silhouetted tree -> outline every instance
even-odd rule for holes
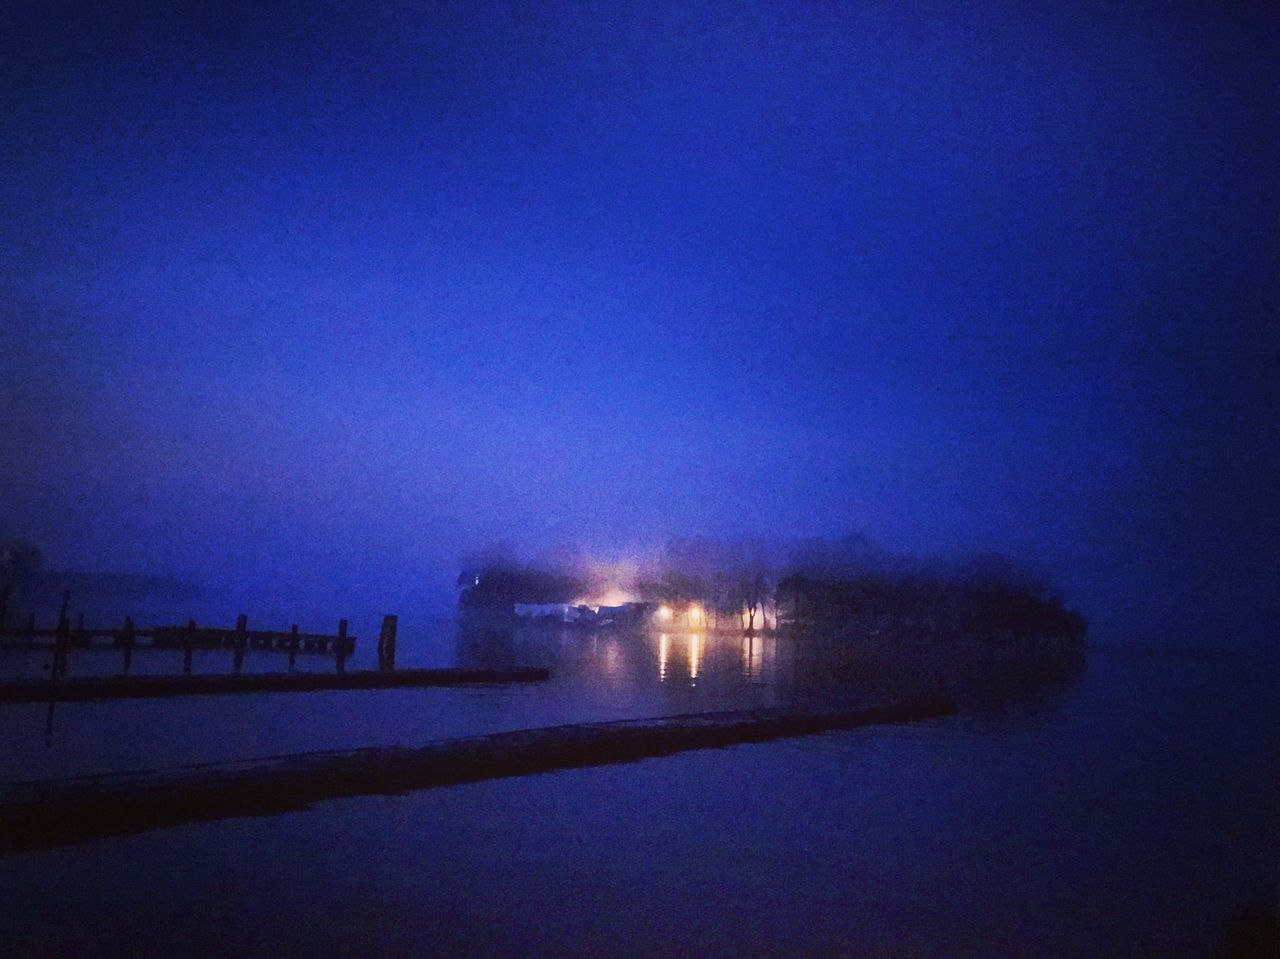
[[[510,607],[520,603],[539,604],[568,603],[581,595],[586,585],[579,577],[526,566],[508,565],[492,565],[481,568],[469,567],[464,569],[457,583],[463,587],[458,603],[465,608],[487,608]]]
[[[37,571],[42,567],[43,559],[41,550],[35,544],[19,539],[0,540],[0,578],[17,578]]]

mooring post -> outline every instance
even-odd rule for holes
[[[57,679],[66,671],[67,663],[67,652],[70,639],[70,622],[65,613],[65,602],[64,611],[60,617],[55,636],[55,644],[51,678]]]
[[[195,619],[189,619],[188,627],[185,634],[184,641],[184,660],[183,671],[185,675],[190,675],[192,671],[192,660],[193,652],[196,640],[197,626]]]
[[[67,650],[70,639],[70,622],[67,614],[70,596],[70,591],[66,590],[64,594],[59,615],[58,625],[56,629],[54,657],[51,672],[51,678],[58,679],[67,669]]]
[[[126,616],[120,636],[120,641],[123,648],[123,673],[129,673],[131,666],[131,660],[136,637],[136,631],[134,623],[131,617]]]
[[[347,654],[347,631],[348,623],[346,619],[339,620],[338,633],[335,643],[336,667],[338,672],[345,672],[345,661]]]
[[[384,671],[391,671],[395,669],[397,616],[388,614],[384,617],[379,637],[378,650],[379,668]]]
[[[247,614],[240,614],[237,619],[235,629],[233,671],[237,674],[241,673],[247,642]]]
[[[58,676],[58,666],[67,666],[67,645],[72,637],[72,622],[67,617],[67,608],[72,600],[72,592],[68,589],[63,595],[63,607],[58,612],[58,631],[54,639],[54,677]]]
[[[288,666],[291,671],[294,669],[299,646],[299,628],[297,623],[291,625],[289,644],[289,655]]]

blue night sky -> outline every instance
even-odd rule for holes
[[[1192,608],[1207,616],[1259,611],[1277,567],[1278,246],[1276,17],[1259,4],[698,4],[65,4],[21,1],[0,11],[0,443],[0,532],[42,543],[50,566],[167,573],[228,589],[447,606],[459,555],[504,538],[531,552],[569,541],[604,550],[652,547],[674,533],[832,535],[859,528],[891,547],[921,552],[1002,548],[1053,573],[1070,601],[1098,620],[1163,626]]]

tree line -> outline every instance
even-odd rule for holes
[[[814,539],[781,541],[747,538],[725,541],[696,536],[672,539],[657,555],[638,562],[629,582],[615,583],[638,601],[664,607],[671,617],[715,628],[742,628],[748,631],[779,629],[838,628],[854,619],[922,623],[937,630],[1081,633],[1086,626],[1082,617],[1068,609],[1043,580],[1007,556],[991,553],[950,559],[919,559],[881,549],[864,535],[856,534],[837,540]],[[549,558],[539,562],[519,562],[508,553],[489,553],[466,562],[458,581],[463,608],[501,607],[519,603],[572,603],[601,588],[601,573],[581,556]]]

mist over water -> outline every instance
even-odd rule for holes
[[[231,626],[246,615],[238,647],[191,650],[193,674],[284,672],[286,653],[244,647],[248,631],[351,632],[350,671],[375,670],[384,615],[399,616],[398,667],[547,666],[547,683],[0,705],[0,808],[15,783],[348,750],[577,723],[753,708],[812,709],[942,694],[960,707],[954,718],[388,795],[361,795],[279,815],[204,822],[0,858],[0,955],[915,956],[1212,956],[1244,909],[1277,906],[1280,565],[1280,67],[1277,11],[1254,3],[996,4],[605,3],[589,7],[486,0],[419,4],[15,2],[0,10],[0,453],[0,683],[89,678],[180,673],[184,651],[122,645],[67,649],[73,627]],[[517,621],[516,607],[563,607],[558,625]],[[335,657],[313,652],[295,670],[337,672]]]
[[[10,101],[3,139],[10,174],[0,186],[10,260],[0,279],[0,533],[40,544],[51,568],[169,575],[226,596],[229,606],[335,617],[358,607],[447,613],[457,557],[503,538],[532,554],[568,542],[610,552],[654,550],[672,535],[832,536],[860,528],[893,550],[917,554],[1001,550],[1045,571],[1085,615],[1152,642],[1202,643],[1222,623],[1239,638],[1276,613],[1268,571],[1277,565],[1277,247],[1273,21],[1261,8],[1139,4],[1103,14],[1074,4],[1036,18],[991,8],[790,10],[749,2],[724,17],[703,8],[532,14],[508,3],[338,11],[293,19],[238,2],[215,20],[141,1],[122,11],[74,3],[61,15],[20,3],[6,28],[20,51],[0,66]]]

